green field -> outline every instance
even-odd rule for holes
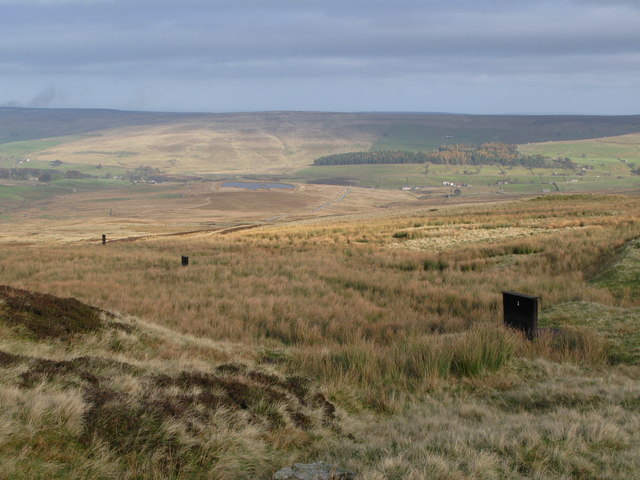
[[[65,143],[89,137],[85,135],[72,135],[66,136],[40,139],[26,140],[4,143],[0,143],[0,157],[23,157],[32,153],[44,150]],[[0,162],[2,162],[2,158],[0,158]]]
[[[498,188],[498,182],[503,182],[499,189],[507,192],[520,193],[542,193],[544,189],[553,192],[587,192],[601,190],[636,188],[640,187],[640,176],[628,174],[628,168],[626,175],[612,175],[609,171],[591,170],[579,175],[580,170],[574,171],[535,168],[531,170],[521,167],[475,166],[451,165],[429,165],[427,175],[425,175],[425,166],[416,164],[400,164],[396,165],[361,165],[315,166],[301,170],[291,177],[295,181],[312,183],[321,182],[367,187],[398,189],[406,185],[410,186],[435,187],[442,186],[444,181],[471,185],[470,189],[481,187],[489,187]]]
[[[400,188],[405,185],[408,176],[410,185],[425,185],[427,181],[424,175],[424,166],[417,164],[393,164],[391,165],[351,165],[329,166],[315,166],[303,169],[292,175],[292,179],[305,183],[322,182],[332,183],[364,187],[387,188]]]
[[[0,199],[9,200],[19,202],[26,202],[49,199],[59,195],[103,190],[107,190],[115,188],[121,188],[126,185],[123,181],[112,180],[90,179],[79,179],[75,180],[67,179],[49,182],[41,182],[31,185],[26,184],[6,185],[0,185]]]
[[[523,153],[532,155],[537,154],[554,157],[568,157],[580,165],[592,166],[596,170],[614,173],[629,173],[629,166],[635,163],[636,167],[640,165],[640,134],[631,134],[617,137],[599,138],[587,140],[559,142],[549,142],[537,144],[527,144],[519,146],[519,150]]]
[[[320,180],[339,181],[361,187],[390,188],[400,188],[406,185],[411,186],[442,186],[443,181],[486,185],[504,178],[497,167],[485,166],[479,169],[472,167],[465,169],[469,172],[479,170],[479,174],[464,174],[465,168],[442,165],[429,165],[429,173],[425,176],[425,166],[420,164],[388,164],[386,165],[353,165],[319,166],[310,167],[297,172],[293,177],[305,182],[316,182]],[[523,169],[518,169],[517,175],[524,177],[532,175]]]
[[[17,166],[13,158],[0,158],[0,168],[16,168],[39,169],[46,170],[53,175],[57,174],[64,176],[67,171],[76,171],[88,175],[102,179],[111,179],[116,176],[123,176],[132,170],[120,166],[112,165],[104,165],[100,166],[78,163],[72,163],[64,162],[60,165],[56,167],[52,166],[51,162],[45,161],[32,160],[28,162],[23,162]]]
[[[424,165],[410,164],[386,165],[354,165],[314,166],[298,171],[294,177],[303,182],[316,182],[341,183],[367,187],[400,189],[403,185],[431,187],[441,186],[443,181],[476,186],[497,186],[498,182],[505,183],[499,187],[503,192],[534,194],[547,190],[551,192],[588,192],[602,190],[637,189],[640,185],[640,176],[632,174],[632,169],[640,167],[640,134],[630,134],[621,136],[572,141],[550,142],[520,145],[518,150],[527,155],[541,155],[553,158],[569,158],[579,166],[576,170],[545,168],[536,168],[460,165],[429,165],[427,176]],[[483,141],[483,131],[478,129],[463,131],[461,136],[445,139],[443,135],[445,130],[431,129],[415,125],[394,125],[371,149],[433,149],[445,141],[453,143],[475,143]],[[502,136],[497,132],[496,137]]]

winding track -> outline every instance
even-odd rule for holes
[[[345,190],[336,200],[327,202],[312,210],[315,212],[323,209],[336,203],[338,203],[344,200],[351,192],[351,186],[348,186]]]

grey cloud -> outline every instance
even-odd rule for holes
[[[325,9],[313,8],[318,2],[310,2],[308,7],[288,10],[277,8],[221,8],[203,7],[195,11],[188,8],[176,12],[173,18],[161,17],[135,8],[122,13],[129,20],[119,23],[109,16],[76,23],[61,18],[60,23],[8,24],[0,35],[0,56],[16,63],[51,64],[65,65],[70,68],[98,62],[110,63],[125,60],[167,60],[186,57],[245,60],[290,58],[303,55],[314,57],[356,56],[375,57],[422,55],[502,55],[523,54],[548,56],[583,53],[627,52],[640,50],[640,10],[624,6],[615,7],[585,6],[576,9],[569,20],[553,1],[520,10],[498,8],[502,1],[482,2],[492,7],[482,12],[473,9],[436,11],[407,2],[415,8],[410,9],[400,1],[390,15],[370,8],[362,11],[345,8],[341,15],[331,1]]]
[[[284,82],[317,78],[336,79],[348,77],[375,80],[418,78],[466,78],[469,86],[484,82],[505,82],[509,77],[550,85],[574,83],[592,86],[609,82],[628,86],[640,73],[640,3],[635,1],[557,0],[339,0],[142,0],[127,2],[115,0],[0,0],[0,74],[6,79],[28,77],[45,83],[57,78],[100,79],[119,79],[123,84],[162,78],[172,83],[202,81],[280,79]],[[62,101],[53,89],[54,103]],[[48,96],[43,95],[39,102],[45,104]]]

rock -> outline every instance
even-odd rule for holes
[[[290,467],[283,468],[273,475],[273,480],[355,480],[355,473],[349,471],[341,470],[324,462],[316,462],[318,463],[307,464],[297,463]]]

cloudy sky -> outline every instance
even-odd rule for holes
[[[0,106],[91,107],[120,109],[218,112],[272,110],[372,111],[429,111],[471,113],[547,113],[640,114],[640,0],[605,0],[0,0]]]

